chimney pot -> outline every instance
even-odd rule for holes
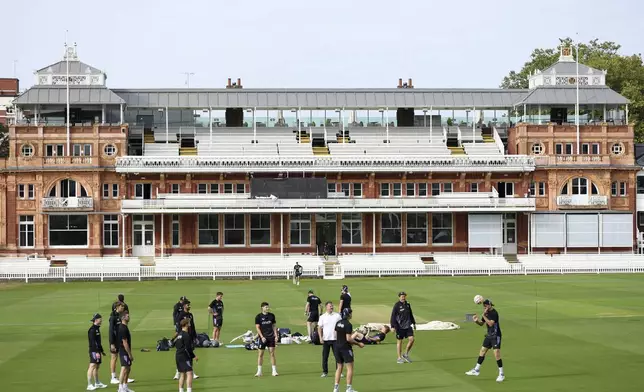
[[[227,87],[231,87],[232,81],[231,77],[230,79],[229,77],[227,80]]]
[[[398,88],[402,88],[403,85],[402,78],[399,78],[398,83]]]
[[[413,78],[409,78],[408,80],[408,84],[409,88],[413,88],[412,79]]]

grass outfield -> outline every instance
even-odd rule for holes
[[[644,304],[644,275],[598,275],[592,276],[413,278],[344,280],[353,295],[354,324],[387,321],[398,290],[407,291],[418,322],[436,320],[457,322],[462,328],[456,331],[418,331],[411,364],[396,364],[394,339],[390,334],[383,345],[356,349],[356,376],[353,387],[360,391],[644,391]],[[174,376],[174,352],[155,352],[156,341],[163,336],[172,337],[171,315],[173,306],[182,294],[191,299],[198,331],[204,330],[208,323],[206,308],[216,291],[223,290],[226,309],[222,337],[225,342],[253,327],[262,300],[270,302],[279,326],[306,333],[303,312],[307,289],[313,288],[322,299],[337,302],[342,281],[304,280],[299,288],[285,281],[159,281],[141,282],[0,284],[0,324],[3,330],[0,340],[0,369],[1,391],[85,391],[88,356],[87,333],[92,313],[99,311],[105,318],[103,326],[103,345],[107,348],[107,317],[116,293],[124,292],[132,317],[131,326],[135,360],[131,374],[137,381],[130,387],[137,392],[178,391]],[[270,377],[270,363],[267,355],[263,379],[255,379],[256,353],[241,349],[199,349],[196,369],[201,378],[195,382],[194,391],[332,391],[333,379],[320,379],[320,346],[292,345],[277,348],[279,377]],[[463,322],[465,314],[480,310],[471,300],[476,293],[492,298],[499,312],[503,336],[503,353],[506,382],[496,384],[497,369],[493,356],[489,353],[479,377],[467,377],[463,373],[473,367],[484,335],[484,328]],[[102,382],[109,382],[109,364],[108,360],[101,369]],[[149,353],[139,352],[142,347],[152,349]]]

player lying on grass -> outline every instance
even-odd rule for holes
[[[352,335],[352,337],[356,342],[360,342],[366,345],[373,345],[382,343],[385,340],[386,336],[391,330],[388,326],[384,325],[377,331],[370,331],[365,334],[359,331],[355,331]],[[369,336],[370,333],[373,333],[373,335]]]

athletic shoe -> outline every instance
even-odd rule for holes
[[[96,389],[102,389],[107,388],[107,385],[104,384],[100,382],[98,383],[96,383],[95,386]]]
[[[91,384],[89,385],[88,385],[86,390],[88,391],[92,391],[96,390],[96,386],[95,386]]]
[[[173,378],[173,380],[179,380],[179,375],[177,372]]]
[[[498,382],[503,382],[505,378],[504,374],[499,374],[499,375],[496,380]]]
[[[129,379],[129,377],[127,381],[129,385],[129,383],[134,383],[135,381],[135,379]],[[131,392],[133,392],[132,390]]]
[[[278,372],[274,371],[272,372],[272,376],[279,376]]]
[[[328,374],[326,373],[322,373],[320,377],[323,378],[329,377],[328,376]]]
[[[466,375],[471,376],[479,376],[480,372],[474,369],[471,370],[465,373]]]
[[[356,390],[352,388],[348,388],[347,390],[346,388],[346,392],[359,392],[357,391]]]
[[[130,389],[128,388],[130,387],[126,387],[124,391],[125,392],[136,392]]]
[[[400,364],[404,364],[405,362],[405,360],[401,358],[399,359],[397,359],[397,363]]]
[[[409,358],[409,354],[403,354],[402,357],[403,360],[409,363],[412,363],[411,359]]]
[[[118,384],[121,382],[116,378],[112,378],[110,382],[110,384]]]
[[[262,372],[257,372],[254,377],[262,377]]]
[[[193,380],[195,380],[199,378],[199,376],[197,374],[193,373]]]

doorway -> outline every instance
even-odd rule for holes
[[[517,232],[516,221],[516,213],[507,213],[503,215],[503,254],[517,254],[517,247],[516,236]]]
[[[133,240],[132,255],[136,257],[141,256],[155,256],[154,229],[154,215],[133,215]]]
[[[332,256],[336,255],[336,214],[329,213],[325,214],[316,214],[316,247],[318,255],[324,255],[326,250],[326,254]]]

